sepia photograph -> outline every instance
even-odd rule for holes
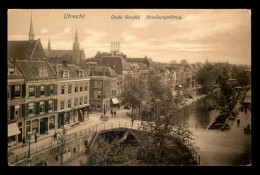
[[[169,9],[7,9],[7,124],[7,156],[8,166],[248,166],[252,166],[251,79],[251,9]]]

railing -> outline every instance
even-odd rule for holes
[[[73,140],[88,136],[93,133],[116,129],[129,129],[140,130],[144,130],[143,126],[140,124],[134,124],[127,122],[115,122],[111,123],[108,123],[96,125],[89,128],[72,133],[66,136],[66,140],[69,142],[73,141]],[[58,142],[59,138],[56,139],[58,140],[51,140],[51,142],[42,145],[30,150],[30,155],[32,156],[37,154],[43,151],[59,146]],[[24,160],[29,157],[28,156],[28,151],[26,151],[26,152],[15,155],[9,158],[9,163],[14,164],[18,163],[20,161]],[[200,159],[199,161],[200,157],[194,147],[189,143],[184,142],[184,143],[190,151],[190,152],[194,158],[198,163],[199,165]]]

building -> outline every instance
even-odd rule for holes
[[[26,90],[25,81],[24,77],[14,65],[9,62],[8,63],[8,83],[7,88],[8,108],[8,113],[7,111],[8,117],[8,145],[11,146],[20,142],[21,142],[24,137],[25,133],[24,134],[25,116],[25,96]]]
[[[58,129],[62,128],[66,126],[72,126],[78,124],[79,122],[83,122],[88,119],[89,96],[89,83],[90,79],[88,75],[84,70],[73,64],[68,64],[67,61],[64,61],[60,64],[51,65],[53,69],[57,75],[57,110],[58,114],[57,127]]]
[[[57,83],[56,78],[57,80],[56,74],[50,65],[47,61],[31,61],[18,60],[10,62],[15,66],[23,76],[24,74],[26,91],[25,96],[25,120],[24,118],[25,126],[25,133],[24,135],[27,140],[28,136],[28,132],[32,132],[33,136],[37,134],[38,136],[45,135],[56,132],[57,126]]]
[[[90,99],[91,111],[97,111],[105,113],[109,112],[110,108],[115,107],[113,106],[119,104],[119,102],[117,98],[116,97],[115,91],[116,89],[116,83],[115,78],[111,77],[103,76],[91,76],[90,79]]]
[[[74,42],[72,48],[72,50],[55,50],[51,49],[51,44],[50,37],[48,43],[48,48],[45,50],[44,51],[47,58],[49,62],[54,63],[60,63],[63,61],[67,61],[67,63],[72,64],[79,64],[84,62],[85,58],[85,54],[84,49],[80,49],[80,44],[78,38],[79,40],[77,33],[77,29],[76,32],[74,39]]]

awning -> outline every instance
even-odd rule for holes
[[[113,98],[112,100],[113,104],[119,104],[119,102],[117,98]]]
[[[8,127],[8,137],[20,134],[21,133],[18,127],[17,123],[11,123],[13,124],[9,124]]]

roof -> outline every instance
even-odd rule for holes
[[[63,72],[65,71],[69,71],[69,78],[89,78],[88,74],[82,69],[79,67],[73,64],[68,64],[65,66],[62,64],[57,64],[52,66],[58,77],[59,78],[63,78]],[[79,77],[79,71],[84,71],[84,75],[83,77]]]
[[[145,63],[145,58],[127,58],[127,62],[131,62],[140,63]]]
[[[59,57],[57,58],[64,57],[62,58],[66,57],[69,58],[77,56],[75,55],[76,53],[72,50],[49,50],[51,51],[47,50],[44,50],[46,56],[51,58],[55,58]],[[85,59],[85,54],[84,50],[79,50],[80,54],[79,53],[80,59]]]
[[[105,76],[116,76],[116,75],[115,71],[110,68],[111,67],[105,66],[92,66],[90,67],[91,73],[91,77],[92,75],[95,76],[100,76],[104,75],[104,71],[105,72]]]
[[[49,63],[46,61],[29,61],[21,60],[18,60],[14,61],[9,61],[16,66],[19,71],[20,72],[24,75],[25,79],[46,79],[46,77],[39,77],[39,67],[46,68],[47,68],[47,72],[48,76],[47,78],[56,78],[56,75]]]
[[[128,64],[124,59],[122,56],[106,56],[102,57],[100,62],[99,65],[100,66],[108,66],[114,70],[117,74],[122,74],[122,71],[127,71],[131,70],[131,68]]]
[[[32,57],[32,60],[40,60],[44,58],[42,57],[45,57],[44,49],[43,51],[42,45],[39,39],[38,40],[28,41],[8,41],[8,58],[14,58],[18,60],[30,60]]]

